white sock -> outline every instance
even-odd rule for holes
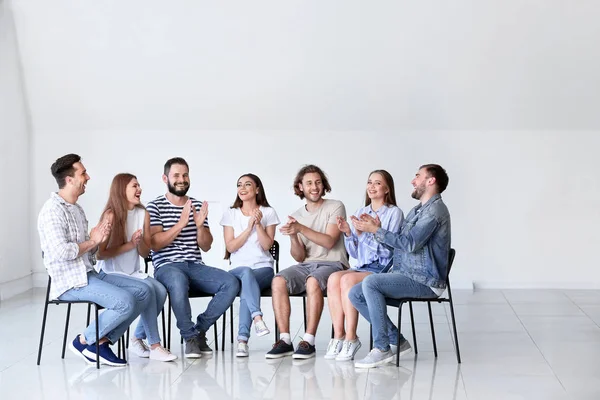
[[[280,340],[283,340],[287,345],[291,344],[291,335],[288,333],[281,333],[280,336]]]
[[[345,341],[345,335],[340,338],[335,338],[334,336],[334,340]]]
[[[311,334],[305,333],[303,337],[303,340],[307,342],[312,346],[314,346],[315,340],[315,336]]]

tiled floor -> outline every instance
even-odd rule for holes
[[[289,358],[271,361],[264,358],[272,343],[273,335],[251,339],[250,358],[236,359],[228,342],[225,351],[194,361],[180,359],[170,364],[131,357],[129,366],[124,368],[103,367],[99,370],[86,366],[68,351],[64,360],[59,357],[66,306],[51,306],[41,367],[35,364],[42,312],[43,291],[37,290],[0,303],[0,399],[110,399],[178,399],[327,399],[504,399],[600,399],[600,291],[455,291],[455,305],[463,363],[459,366],[456,362],[447,306],[433,305],[439,353],[437,360],[433,356],[426,306],[414,305],[419,354],[402,357],[400,369],[392,365],[367,371],[355,370],[351,364],[324,360],[323,355],[329,338],[330,322],[326,308],[317,338],[318,358],[298,363]],[[293,311],[292,326],[297,337],[303,333],[301,303],[296,299],[292,304]],[[80,330],[85,317],[84,306],[77,306],[72,317],[70,339]],[[362,320],[359,329],[363,344],[359,358],[368,352],[368,325]],[[271,302],[265,299],[263,306],[266,321],[272,326]],[[174,352],[181,356],[179,337],[174,329]],[[202,300],[193,300],[194,311],[201,311],[206,303]],[[411,333],[407,317],[402,327],[404,332]],[[393,320],[395,309],[389,309]]]

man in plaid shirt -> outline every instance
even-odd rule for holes
[[[50,299],[92,301],[104,307],[105,311],[68,345],[71,350],[90,364],[94,364],[96,359],[95,332],[97,322],[99,329],[99,357],[102,364],[114,366],[125,366],[126,362],[115,355],[108,345],[115,343],[140,313],[144,302],[148,297],[147,287],[131,279],[112,274],[98,273],[93,269],[94,257],[99,244],[107,240],[111,227],[109,221],[103,220],[88,233],[88,223],[84,211],[77,203],[78,197],[85,193],[86,184],[91,179],[77,154],[68,154],[56,160],[51,167],[51,171],[58,184],[59,191],[51,194],[39,213],[38,228],[45,266],[51,278]]]

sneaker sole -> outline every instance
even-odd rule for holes
[[[69,342],[69,350],[71,351],[79,357],[83,359],[88,365],[96,365],[95,356],[93,360],[84,355],[83,353],[76,349],[72,343],[73,342]]]
[[[292,358],[295,359],[309,359],[315,357],[315,353],[307,354],[298,354],[294,353],[293,355],[292,353]]]
[[[188,353],[190,354],[185,354],[184,357],[186,358],[190,358],[194,359],[201,358],[201,354],[195,353]]]
[[[236,353],[236,357],[240,357],[241,358],[245,357],[249,357],[249,354],[247,353]]]
[[[213,354],[213,350],[212,349],[210,350],[201,350],[200,353],[204,355],[211,355]]]
[[[293,351],[289,351],[289,352],[274,354],[265,354],[265,358],[270,359],[276,359],[281,358],[295,354],[294,353]]]
[[[412,352],[412,347],[407,349],[406,349],[400,352],[400,356],[402,356],[408,354]],[[394,356],[396,355],[395,353]]]
[[[259,337],[261,337],[267,335],[271,333],[269,330],[265,330],[267,331],[256,332],[256,336]]]
[[[396,357],[397,356],[393,355],[387,358],[374,363],[366,364],[355,363],[355,367],[358,368],[374,368],[378,366],[384,365],[386,364],[394,361]]]
[[[337,359],[337,355],[327,355],[327,353],[324,357],[324,359],[331,360]]]
[[[177,356],[173,356],[175,357],[161,358],[155,358],[149,357],[150,360],[165,362],[168,362],[173,361],[177,359]]]
[[[122,367],[127,365],[127,363],[126,362],[122,363],[117,362],[113,362],[104,358],[101,356],[99,357],[100,361],[100,364],[105,365],[117,367]],[[83,355],[91,359],[95,359],[96,358],[96,354],[90,352],[90,351],[86,349],[85,348],[84,353],[88,353]],[[95,365],[95,360],[94,362]]]

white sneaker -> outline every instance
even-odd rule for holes
[[[238,357],[248,357],[249,355],[249,348],[247,343],[242,342],[238,342],[237,350],[236,355]]]
[[[135,354],[139,357],[144,358],[149,358],[150,356],[150,351],[148,347],[146,345],[141,339],[133,338],[130,341],[129,350]]]
[[[331,339],[328,345],[326,353],[324,357],[326,359],[336,359],[336,358],[342,349],[343,344],[345,339],[341,338],[343,339]]]
[[[334,360],[338,361],[346,361],[353,360],[357,352],[361,348],[361,343],[358,338],[353,341],[343,341],[343,345],[341,350]]]
[[[159,346],[153,349],[150,349],[150,354],[149,358],[152,360],[163,361],[165,362],[172,361],[178,358],[177,356],[173,354],[168,350],[161,346]]]
[[[269,334],[270,332],[269,328],[267,327],[265,322],[262,319],[255,322],[254,321],[255,332],[258,337],[264,336]]]

